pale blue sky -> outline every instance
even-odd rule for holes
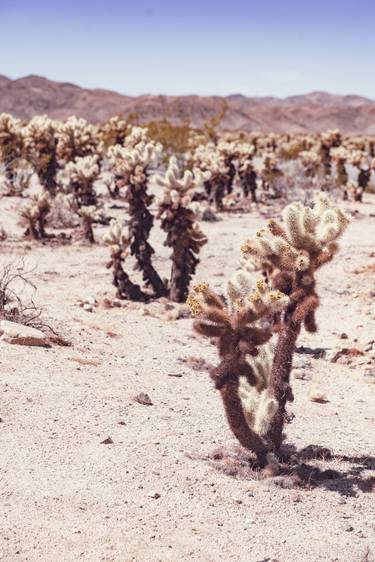
[[[30,74],[39,74],[55,80],[73,82],[83,86],[108,88],[130,95],[150,93],[159,94],[177,94],[226,95],[239,92],[249,96],[260,95],[286,96],[317,90],[324,90],[342,94],[355,93],[375,98],[375,0],[239,0],[217,1],[141,0],[0,0],[0,73],[15,78]]]

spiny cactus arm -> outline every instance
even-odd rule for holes
[[[244,362],[239,364],[237,359],[233,361],[229,360],[222,361],[218,368],[211,373],[211,377],[215,383],[215,387],[220,391],[223,402],[226,415],[229,425],[233,433],[242,446],[249,450],[254,452],[261,466],[266,464],[268,450],[262,438],[253,431],[247,422],[239,393],[239,377],[242,376],[248,380],[252,375],[251,368]]]
[[[107,268],[112,268],[113,272],[113,283],[117,289],[117,294],[120,299],[129,299],[129,300],[145,302],[147,298],[138,285],[133,283],[123,268],[123,263],[126,257],[129,253],[130,240],[128,231],[124,227],[120,221],[113,219],[110,224],[109,230],[103,237],[103,241],[110,247],[111,259],[107,264]]]

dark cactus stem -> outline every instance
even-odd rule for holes
[[[243,192],[245,197],[249,197],[248,196],[250,192],[251,197],[251,201],[255,203],[257,202],[256,192],[257,188],[257,175],[255,171],[254,170],[250,170],[244,174],[243,183]]]
[[[92,226],[92,221],[91,217],[83,216],[82,219],[82,223],[84,239],[88,241],[89,243],[93,244],[95,243],[95,239]]]
[[[363,194],[365,191],[370,181],[371,175],[371,169],[367,170],[361,169],[360,170],[358,177],[358,183],[359,189],[355,192],[354,196],[354,200],[358,202],[362,202],[363,198]]]
[[[255,383],[255,378],[250,366],[235,358],[231,360],[223,360],[219,366],[211,372],[211,378],[214,380],[216,388],[220,391],[228,423],[233,433],[243,447],[255,453],[260,466],[264,467],[266,463],[267,448],[261,437],[254,432],[249,426],[246,420],[238,393],[239,381],[239,375],[245,376],[253,386]]]
[[[44,167],[42,166],[39,172],[39,177],[40,181],[48,193],[53,197],[55,197],[57,189],[57,185],[56,176],[58,169],[58,164],[56,151],[56,147],[57,141],[55,141],[55,147],[51,150],[47,152],[43,151],[42,156],[46,162],[46,166]]]
[[[331,161],[330,148],[331,148],[329,144],[323,143],[322,142],[320,149],[321,157],[325,175],[331,175],[332,166]]]
[[[278,409],[272,421],[271,426],[267,434],[267,442],[273,452],[279,453],[283,438],[283,429],[286,418],[286,403],[293,401],[293,394],[290,384],[290,375],[292,368],[293,356],[297,339],[300,333],[303,324],[308,332],[315,332],[317,328],[315,320],[315,311],[320,301],[315,291],[315,284],[314,280],[308,287],[302,282],[306,274],[314,278],[314,271],[313,266],[308,272],[297,272],[289,274],[281,274],[275,278],[273,284],[279,290],[283,289],[290,297],[290,303],[284,314],[283,322],[279,326],[279,334],[274,356],[269,382],[269,390],[278,403]]]
[[[290,376],[295,345],[301,328],[301,324],[295,322],[291,319],[287,326],[283,327],[279,335],[274,357],[272,369],[269,382],[269,390],[278,402],[278,409],[273,419],[267,435],[267,440],[271,444],[271,448],[275,453],[279,452],[281,446],[283,435],[283,431],[286,415],[286,402],[292,401],[293,397],[290,382]]]
[[[227,193],[228,194],[232,193],[234,185],[234,180],[236,173],[236,168],[233,161],[234,160],[234,156],[229,156],[227,159],[228,172],[228,176]]]
[[[199,260],[195,255],[199,250],[196,241],[191,238],[191,232],[194,222],[194,216],[191,211],[183,207],[180,207],[174,211],[166,210],[166,216],[162,222],[162,227],[167,233],[167,237],[165,245],[173,249],[172,256],[172,266],[169,293],[169,298],[175,302],[185,302],[188,295],[190,282],[195,272]]]
[[[137,269],[142,271],[143,280],[147,285],[152,287],[155,297],[158,298],[167,294],[167,290],[162,280],[152,264],[152,257],[154,250],[148,242],[148,240],[154,219],[148,208],[154,198],[147,193],[145,185],[138,186],[134,185],[130,185],[128,189],[127,198],[129,205],[129,212],[130,216],[129,225],[129,231],[132,241],[130,246],[131,254],[135,256],[137,261]]]
[[[147,300],[145,296],[140,287],[132,282],[127,274],[124,270],[122,266],[121,257],[115,257],[107,264],[107,268],[112,267],[113,271],[113,284],[117,289],[117,294],[118,298],[128,300],[143,302]]]
[[[223,203],[223,199],[225,195],[226,189],[226,182],[224,177],[219,176],[219,177],[214,180],[214,189],[212,194],[215,204],[216,208],[218,211],[222,211],[224,207]]]

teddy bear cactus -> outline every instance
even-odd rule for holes
[[[98,145],[96,127],[89,123],[85,119],[72,116],[59,125],[57,131],[57,137],[58,141],[57,148],[57,156],[67,163],[73,161],[78,157],[82,157],[94,154]]]
[[[315,332],[317,328],[315,317],[315,312],[319,305],[319,299],[316,289],[316,274],[320,267],[332,260],[339,248],[337,241],[347,227],[349,220],[343,211],[338,208],[332,208],[326,195],[322,193],[317,193],[313,208],[303,206],[300,202],[287,205],[282,214],[283,224],[271,219],[266,228],[259,230],[254,238],[247,241],[242,248],[243,255],[264,271],[272,287],[287,295],[291,301],[280,316],[275,322],[275,329],[279,332],[269,382],[270,390],[278,403],[278,409],[272,421],[267,437],[274,451],[279,452],[282,440],[282,431],[286,414],[286,402],[294,400],[289,381],[295,345],[302,326],[309,332]]]
[[[100,173],[100,169],[98,163],[98,156],[94,156],[76,157],[74,162],[70,162],[66,165],[65,170],[69,178],[70,182],[69,186],[71,207],[77,212],[81,219],[84,237],[89,243],[94,243],[94,235],[92,225],[97,205],[97,198],[94,183],[98,178]]]
[[[30,236],[36,240],[45,239],[47,235],[45,228],[48,214],[50,210],[50,198],[47,192],[43,192],[34,195],[24,204],[20,211],[21,217],[26,220],[28,226],[25,235]]]
[[[168,168],[164,177],[156,176],[155,181],[164,191],[159,206],[159,216],[162,220],[162,227],[167,233],[166,245],[172,248],[172,268],[169,289],[169,296],[172,301],[179,302],[185,302],[188,292],[190,282],[199,262],[198,255],[202,246],[207,242],[207,238],[200,229],[196,221],[199,210],[199,203],[192,201],[194,195],[202,186],[204,181],[208,179],[209,175],[198,170],[191,171],[187,170],[183,171],[178,165],[175,157],[171,157]]]
[[[57,123],[45,116],[37,116],[31,119],[27,126],[23,128],[23,133],[25,152],[25,156],[32,164],[39,178],[41,185],[51,196],[55,196],[57,189],[57,185],[56,176],[58,171],[57,148]]]
[[[228,284],[225,298],[220,297],[205,284],[196,286],[187,301],[196,319],[193,326],[197,332],[217,342],[221,364],[210,374],[221,393],[230,427],[241,444],[255,453],[261,466],[269,465],[276,466],[276,459],[280,456],[284,424],[287,418],[286,403],[294,399],[289,380],[296,341],[303,325],[308,332],[316,332],[315,312],[320,302],[316,289],[316,273],[322,265],[329,262],[338,251],[337,239],[342,235],[349,221],[346,215],[339,209],[331,208],[328,199],[321,193],[316,196],[313,209],[294,202],[283,210],[283,223],[272,220],[241,248],[244,257],[243,268]],[[254,269],[262,270],[265,278],[258,281],[255,290],[252,289],[252,273]]]
[[[123,264],[126,258],[130,253],[130,247],[131,241],[128,230],[119,220],[113,219],[110,224],[109,231],[104,235],[103,240],[110,248],[111,258],[107,265],[107,268],[112,268],[113,274],[113,283],[117,289],[117,296],[121,299],[127,299],[135,301],[145,301],[146,297],[139,286],[133,283],[123,268]]]
[[[263,327],[261,321],[274,313],[280,312],[289,302],[288,297],[279,291],[270,289],[262,279],[258,281],[254,290],[250,275],[243,271],[237,274],[228,284],[225,300],[209,288],[208,283],[195,286],[187,301],[192,313],[196,318],[193,329],[205,337],[216,340],[220,363],[210,374],[216,389],[220,391],[229,425],[233,433],[243,446],[255,453],[261,466],[270,462],[265,437],[270,428],[272,420],[278,409],[278,404],[269,390],[269,378],[272,362],[272,344],[269,343],[273,335],[270,327]]]
[[[166,296],[166,286],[152,264],[152,258],[154,251],[148,241],[154,218],[149,208],[154,198],[148,191],[149,176],[153,168],[158,163],[162,149],[162,146],[151,141],[147,142],[143,140],[143,133],[138,136],[133,135],[132,140],[136,144],[133,148],[117,145],[109,148],[108,152],[110,169],[114,173],[117,187],[125,190],[125,199],[128,204],[129,220],[128,224],[130,241],[130,251],[137,261],[137,268],[142,271],[144,283],[152,288],[155,297]]]
[[[23,143],[21,124],[20,120],[17,119],[6,113],[0,113],[0,161],[4,165],[4,169],[6,180],[11,184],[13,183],[15,172],[16,164],[18,160],[22,155]],[[13,190],[11,185],[9,187],[9,191]]]
[[[247,198],[250,193],[252,203],[257,203],[257,198],[256,194],[257,188],[257,173],[254,166],[253,159],[254,148],[252,145],[243,143],[238,148],[238,174],[242,187],[244,196]]]
[[[346,168],[346,164],[349,157],[349,152],[344,146],[340,146],[332,149],[331,152],[332,159],[336,162],[336,183],[339,188],[343,190],[343,199],[346,200],[348,199],[348,190],[347,186],[349,177]]]

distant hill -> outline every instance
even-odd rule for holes
[[[163,118],[176,122],[186,119],[194,126],[201,126],[209,119],[218,115],[225,104],[226,112],[220,124],[221,129],[230,130],[292,132],[320,131],[337,128],[346,133],[375,134],[375,101],[355,95],[340,96],[322,92],[317,92],[284,98],[264,97],[247,97],[240,94],[234,94],[226,97],[214,96],[203,97],[194,95],[180,96],[145,95],[133,97],[102,89],[85,89],[69,83],[52,81],[45,78],[33,75],[15,80],[0,75],[0,112],[7,112],[23,119],[28,119],[37,114],[47,114],[53,118],[64,119],[73,114],[87,119],[92,122],[100,122],[115,114],[137,113],[141,122]]]

